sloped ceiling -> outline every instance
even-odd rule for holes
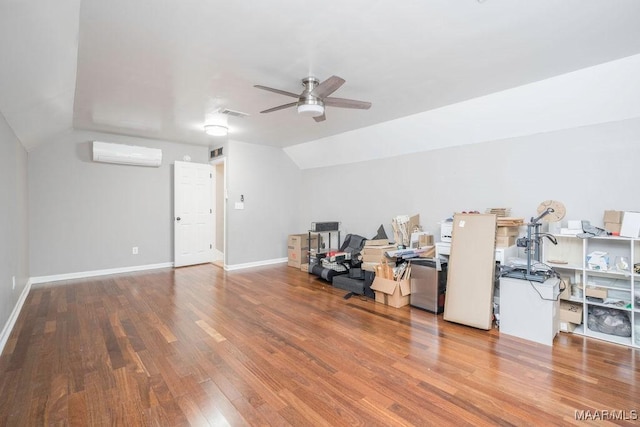
[[[213,140],[204,134],[203,127],[220,107],[249,113],[248,118],[228,118],[232,138],[251,143],[288,147],[393,120],[640,53],[640,2],[633,0],[458,0],[410,0],[399,2],[363,0],[311,2],[295,0],[247,1],[91,0],[46,1],[42,0],[0,0],[0,111],[28,151],[47,141],[53,134],[73,128],[207,145]],[[252,87],[259,84],[301,93],[300,79],[311,74],[323,80],[335,74],[347,80],[334,96],[371,101],[371,110],[327,108],[327,121],[319,123],[298,115],[293,108],[262,115],[259,111],[296,100]]]

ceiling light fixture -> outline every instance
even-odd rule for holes
[[[324,106],[321,104],[300,104],[297,108],[298,113],[305,116],[312,117],[316,117],[324,115]]]
[[[215,136],[226,136],[228,133],[228,128],[227,126],[216,124],[218,125],[205,125],[204,127],[205,131],[208,135]]]

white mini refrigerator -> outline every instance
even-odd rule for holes
[[[500,282],[500,332],[506,334],[547,345],[552,345],[554,339],[559,330],[559,288],[560,280],[556,278],[551,278],[542,283],[534,281],[513,278],[501,277]]]

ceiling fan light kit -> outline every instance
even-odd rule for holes
[[[206,134],[213,136],[226,136],[228,133],[228,127],[223,125],[206,125],[204,126]]]
[[[302,104],[297,106],[298,114],[310,117],[316,117],[324,115],[324,106],[320,104]]]

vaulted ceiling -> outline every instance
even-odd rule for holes
[[[246,118],[228,117],[231,138],[246,142],[286,147],[403,117],[640,53],[640,2],[635,0],[405,0],[401,1],[361,0],[312,2],[296,0],[244,1],[176,0],[0,0],[0,112],[29,151],[57,134],[73,128],[207,145],[213,140],[202,131],[215,112],[225,108],[250,114]],[[327,121],[318,123],[290,108],[265,114],[259,112],[296,99],[254,88],[258,84],[300,94],[302,78],[311,75],[323,80],[335,74],[347,81],[333,96],[369,101],[373,104],[369,111],[326,107]]]

